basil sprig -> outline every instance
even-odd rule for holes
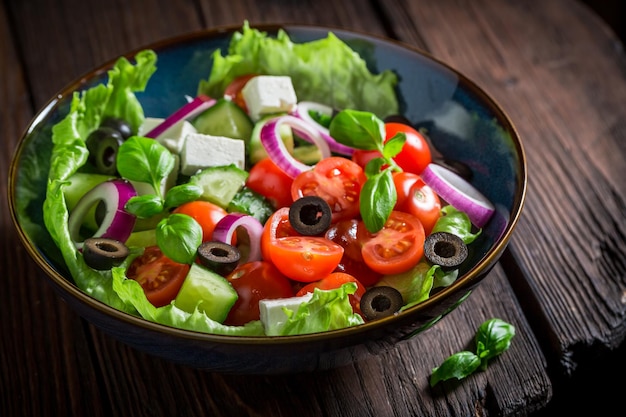
[[[490,359],[501,354],[509,348],[511,341],[515,334],[515,327],[508,323],[498,318],[494,318],[484,322],[478,329],[475,336],[476,352],[464,351],[458,352],[445,359],[441,365],[433,369],[430,380],[430,387],[435,386],[438,382],[454,378],[461,380],[478,370],[485,370]]]
[[[354,110],[341,110],[332,120],[329,127],[329,133],[334,139],[343,144],[361,150],[379,151],[381,156],[371,159],[365,167],[365,173],[367,180],[362,189],[359,203],[361,216],[366,227],[372,234],[381,230],[389,217],[397,201],[397,195],[392,176],[393,171],[402,171],[393,159],[401,150],[407,139],[405,133],[399,133],[385,143],[385,123],[373,113]]]
[[[148,218],[161,213],[165,210],[196,199],[202,194],[202,187],[188,183],[175,186],[169,189],[166,194],[162,196],[161,184],[171,173],[175,165],[175,158],[166,147],[153,139],[137,136],[132,136],[119,147],[116,161],[119,174],[124,178],[128,180],[147,183],[151,185],[156,194],[148,194],[132,197],[125,206],[126,211],[141,218]]]

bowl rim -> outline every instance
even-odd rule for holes
[[[527,163],[525,151],[519,133],[512,120],[496,100],[481,87],[458,70],[426,51],[402,41],[371,33],[329,25],[318,25],[302,23],[272,23],[253,24],[249,27],[272,34],[281,29],[287,32],[301,30],[319,31],[320,37],[330,31],[341,39],[342,35],[372,40],[379,44],[387,44],[404,49],[421,56],[451,71],[458,78],[457,82],[486,104],[510,134],[518,158],[519,179],[516,183],[515,196],[507,225],[497,241],[474,266],[452,284],[399,314],[355,326],[317,333],[288,336],[239,336],[215,334],[177,328],[154,322],[116,309],[89,295],[50,266],[44,257],[31,243],[26,233],[18,222],[15,193],[18,174],[17,162],[24,148],[25,139],[58,104],[83,86],[92,78],[107,72],[121,56],[131,60],[141,50],[151,49],[157,52],[184,43],[230,35],[241,30],[242,25],[223,25],[197,30],[155,41],[128,51],[87,71],[64,86],[36,113],[22,133],[13,154],[9,171],[8,195],[11,218],[22,244],[40,269],[67,295],[109,317],[148,330],[166,333],[173,337],[205,342],[233,344],[239,345],[256,344],[289,345],[358,335],[376,329],[382,329],[401,316],[407,321],[459,290],[469,290],[484,277],[484,269],[494,265],[509,242],[525,203],[527,190]]]

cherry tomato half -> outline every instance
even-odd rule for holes
[[[203,234],[202,242],[211,240],[216,224],[228,214],[224,209],[210,202],[197,200],[183,204],[172,211],[175,213],[179,213],[188,215],[196,220],[202,228]]]
[[[272,299],[293,297],[294,293],[289,279],[278,270],[271,262],[259,261],[245,263],[239,266],[226,277],[238,294],[238,298],[233,306],[224,322],[227,325],[243,325],[251,321],[260,319],[259,301],[263,299]]]
[[[266,157],[251,167],[246,183],[247,187],[267,198],[271,203],[275,209],[289,206],[293,201],[291,195],[291,186],[294,180],[286,174],[275,164],[271,158]]]
[[[264,229],[261,238],[261,250],[263,259],[267,261],[271,261],[270,250],[276,239],[280,237],[293,236],[300,236],[300,234],[293,229],[289,220],[289,207],[285,207],[279,209],[270,215],[264,226]]]
[[[298,175],[294,180],[291,190],[292,197],[294,201],[303,196],[316,195],[324,199],[331,206],[332,216],[332,223],[340,220],[354,218],[360,216],[359,204],[360,191],[366,179],[363,169],[357,164],[348,159],[341,157],[328,157],[317,163],[314,168]]]
[[[425,240],[424,228],[419,220],[414,215],[394,210],[381,230],[373,235],[363,246],[362,253],[365,263],[372,269],[382,274],[394,274],[404,272],[416,265],[423,255],[423,248]]]
[[[241,91],[245,85],[249,80],[258,74],[247,74],[235,78],[226,88],[224,93],[224,97],[229,99],[236,103],[240,107],[247,112],[247,107]]]
[[[363,260],[362,249],[364,243],[372,237],[371,233],[368,231],[363,222],[353,219],[340,221],[330,226],[325,233],[325,238],[330,240],[338,244],[344,248],[344,253],[340,262],[336,269],[337,272],[343,272],[351,275],[355,277],[364,285],[368,287],[374,285],[382,278],[382,274],[378,273],[367,266]]]
[[[390,139],[398,133],[405,133],[406,137],[406,141],[401,151],[392,159],[405,171],[420,174],[432,160],[431,152],[428,143],[422,134],[410,126],[402,123],[394,122],[385,123],[386,140]]]
[[[355,282],[357,285],[357,289],[354,294],[349,294],[350,303],[352,306],[355,313],[361,314],[360,303],[361,298],[366,290],[365,286],[361,283],[353,276],[349,274],[341,272],[334,272],[318,281],[310,283],[301,288],[296,294],[296,296],[302,296],[308,293],[312,293],[316,287],[322,290],[328,290],[335,289],[348,282]]]
[[[424,228],[425,235],[429,235],[431,231],[441,214],[441,202],[439,197],[432,188],[427,185],[419,175],[407,172],[398,172],[393,174],[393,178],[397,193],[397,201],[394,209],[412,214],[420,220]]]
[[[322,237],[300,236],[288,236],[274,239],[269,250],[270,256],[273,264],[284,274],[288,277],[296,281],[305,282],[312,282],[318,280],[334,271],[341,259],[344,251],[342,247],[337,244]]]
[[[127,270],[126,275],[128,278],[136,280],[142,287],[147,298],[150,303],[157,307],[165,306],[171,302],[177,295],[190,269],[190,265],[174,262],[163,254],[158,246],[151,246],[144,249],[144,253],[133,260]]]

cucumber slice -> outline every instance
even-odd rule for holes
[[[140,231],[136,231],[131,234],[125,243],[129,247],[144,247],[153,246],[157,245],[156,236],[156,231],[153,227],[153,229],[149,229]]]
[[[258,220],[263,224],[265,223],[274,211],[272,204],[262,195],[244,186],[240,191],[236,193],[227,208],[227,212],[238,212],[250,215]]]
[[[233,102],[221,97],[214,105],[197,116],[191,123],[199,133],[216,136],[221,136],[243,140],[248,144],[254,125],[254,124],[246,112]]]
[[[199,185],[203,188],[203,192],[199,199],[211,202],[225,209],[226,209],[236,193],[240,191],[245,184],[248,177],[248,172],[232,164],[221,166],[208,167],[195,174],[191,177],[189,182]]]
[[[218,274],[194,262],[173,303],[179,308],[192,314],[197,307],[199,311],[203,312],[211,319],[221,323],[225,320],[230,310],[237,300],[238,296],[237,292],[225,278]]]

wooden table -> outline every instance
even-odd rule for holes
[[[32,116],[62,87],[88,70],[125,52],[168,37],[215,26],[266,23],[303,23],[350,29],[393,38],[428,51],[477,82],[504,107],[516,125],[525,144],[530,175],[526,207],[506,254],[471,297],[437,326],[397,348],[357,364],[325,372],[284,376],[226,376],[178,366],[127,347],[88,324],[56,296],[19,242],[6,207],[2,205],[2,286],[0,297],[0,416],[17,416],[320,416],[465,416],[484,415],[517,416],[547,412],[582,370],[609,365],[586,389],[599,384],[619,366],[602,358],[624,345],[626,325],[626,56],[613,31],[583,4],[572,0],[531,0],[520,2],[497,0],[380,0],[368,1],[280,0],[176,1],[4,0],[0,8],[0,118],[3,191],[13,149]],[[509,350],[492,362],[488,369],[453,385],[432,390],[427,386],[431,369],[449,355],[468,346],[478,325],[495,316],[512,323],[518,331]],[[568,396],[575,409],[582,412],[587,401]]]

